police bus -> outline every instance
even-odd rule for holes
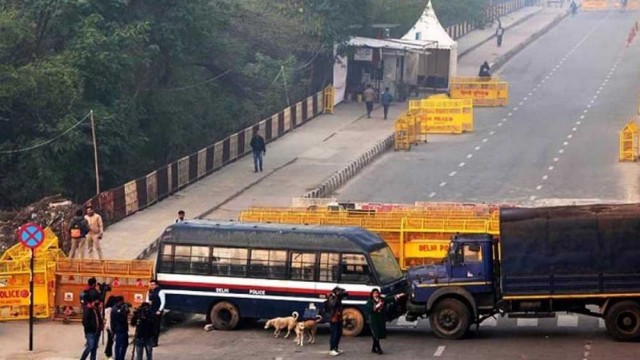
[[[229,330],[236,328],[241,319],[263,319],[290,315],[294,310],[302,315],[308,309],[319,309],[330,291],[337,285],[347,290],[348,295],[344,302],[344,335],[355,336],[361,332],[365,324],[364,306],[371,290],[378,287],[385,296],[406,292],[408,284],[388,245],[377,236],[361,228],[306,226],[190,220],[171,225],[161,235],[156,266],[157,279],[166,297],[166,309],[207,315],[207,319],[216,329]],[[389,321],[404,312],[404,306],[398,306],[389,315]]]

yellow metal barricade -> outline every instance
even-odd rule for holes
[[[413,142],[412,136],[413,134],[412,128],[414,127],[410,123],[410,119],[403,115],[396,120],[395,125],[394,148],[395,151],[402,150],[409,151]]]
[[[473,131],[474,127],[473,116],[473,101],[470,99],[450,99],[447,97],[430,98],[421,100],[421,108],[420,113],[421,123],[420,134],[435,133],[461,133],[467,131]]]
[[[628,122],[620,132],[619,137],[619,161],[624,161],[633,162],[637,161],[639,153],[638,125],[633,121]]]
[[[332,86],[327,86],[324,90],[324,94],[323,99],[324,105],[323,107],[324,113],[333,113],[335,100],[335,88]]]
[[[582,10],[588,11],[597,10],[606,10],[610,8],[609,0],[582,0]]]
[[[450,84],[450,95],[452,99],[473,99],[473,106],[504,106],[508,105],[509,97],[509,86],[507,82],[502,81],[496,77],[487,78],[477,77],[456,77],[451,79]]]
[[[29,312],[30,294],[29,290],[30,284],[30,257],[25,259],[0,261],[0,321],[11,320],[21,320],[29,318]],[[54,278],[55,262],[44,259],[38,261],[37,256],[34,265],[34,272],[33,276],[34,286],[34,317],[39,318],[50,318],[50,305],[52,302],[54,291]]]

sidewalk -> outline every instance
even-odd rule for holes
[[[130,259],[136,257],[152,244],[166,227],[174,222],[178,210],[185,210],[187,218],[202,217],[224,219],[236,219],[238,212],[252,205],[275,206],[289,206],[292,198],[300,196],[320,184],[326,179],[393,133],[394,120],[406,107],[406,103],[395,104],[390,108],[389,120],[383,121],[381,108],[374,110],[373,119],[366,119],[363,103],[344,103],[335,108],[334,114],[322,115],[280,139],[268,145],[264,173],[253,173],[252,157],[244,157],[168,198],[109,227],[102,243],[105,259]],[[556,16],[547,14],[550,9],[526,8],[501,19],[504,26],[529,18],[511,30],[507,29],[503,48],[497,49],[494,41],[486,41],[496,29],[488,29],[472,32],[459,40],[461,50],[476,47],[459,59],[459,75],[474,74],[483,60],[492,62],[503,54],[517,47],[517,41],[525,41],[544,24],[550,24]]]

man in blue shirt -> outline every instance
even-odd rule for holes
[[[387,88],[386,86],[385,90],[381,96],[381,102],[383,106],[384,112],[384,119],[387,119],[389,106],[393,100],[393,96],[390,94],[388,86]]]

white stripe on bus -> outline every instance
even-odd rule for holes
[[[257,295],[243,294],[225,293],[209,292],[185,290],[169,290],[163,289],[162,291],[165,295],[170,294],[181,295],[198,296],[219,297],[234,298],[249,299],[272,300],[306,302],[314,302],[321,303],[325,301],[325,299],[318,298],[304,297],[271,296],[267,295]],[[352,305],[365,305],[366,301],[347,300],[343,300],[343,304]]]

